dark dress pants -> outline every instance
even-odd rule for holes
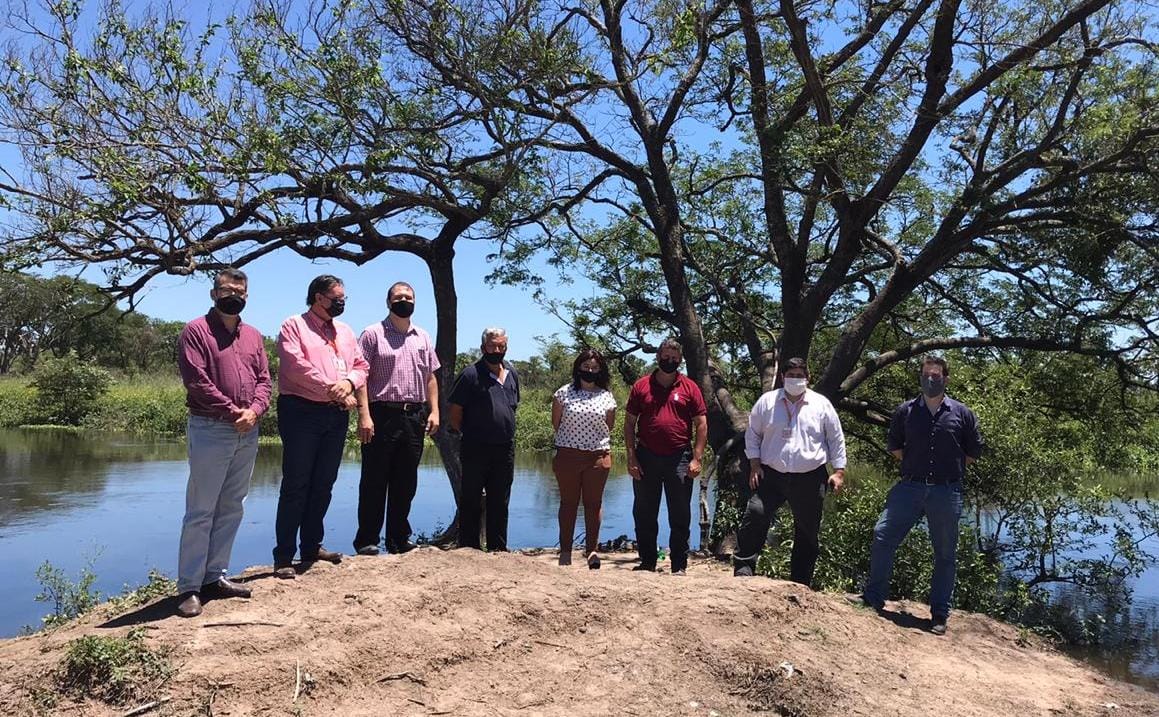
[[[737,566],[746,565],[755,570],[757,558],[764,546],[770,525],[777,511],[787,501],[793,514],[794,536],[790,562],[791,581],[806,585],[811,585],[819,550],[819,534],[828,475],[824,465],[808,473],[782,473],[763,465],[763,474],[760,483],[749,499],[738,531]]]
[[[507,551],[508,507],[514,472],[514,443],[492,444],[480,444],[463,441],[461,448],[462,482],[459,509],[459,546],[480,549],[480,516],[482,511],[484,490],[486,495],[486,538],[488,551]]]
[[[412,532],[409,520],[409,513],[417,488],[418,467],[422,457],[426,418],[425,410],[419,409],[409,412],[373,401],[369,407],[375,430],[373,440],[361,447],[362,463],[359,487],[358,518],[358,530],[354,540],[355,550],[365,546],[378,545],[385,515],[386,548],[391,550],[408,542]]]
[[[280,395],[278,399],[278,427],[283,446],[282,479],[276,517],[276,545],[273,552],[275,565],[286,565],[293,560],[297,540],[303,560],[313,557],[321,546],[324,535],[323,521],[329,506],[344,448],[349,424],[349,412],[333,405],[314,402],[290,395]]]
[[[669,455],[655,454],[640,444],[635,452],[641,471],[641,479],[633,481],[634,502],[633,511],[638,551],[641,565],[654,567],[657,561],[658,517],[661,495],[666,499],[670,531],[671,570],[675,572],[686,568],[689,545],[691,514],[691,502],[694,481],[687,475],[691,454],[690,447]]]

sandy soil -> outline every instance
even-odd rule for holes
[[[117,707],[62,698],[48,714],[122,715],[150,700],[163,700],[145,715],[739,715],[759,713],[805,717],[836,715],[987,715],[1159,715],[1159,697],[1104,676],[1044,646],[1019,640],[1019,630],[980,616],[956,613],[944,638],[927,633],[928,611],[922,604],[892,603],[884,617],[832,595],[813,593],[797,585],[760,578],[735,579],[723,565],[694,561],[687,576],[635,573],[631,556],[610,556],[600,571],[589,571],[577,553],[574,567],[557,567],[555,555],[488,554],[422,548],[403,556],[349,557],[340,565],[317,564],[293,581],[276,581],[266,567],[245,572],[255,598],[209,602],[202,617],[173,618],[171,599],[116,618],[97,614],[52,633],[0,642],[0,715],[37,714],[36,692],[52,686],[67,641],[86,634],[121,634],[145,624],[148,645],[169,650],[176,674],[149,693]]]

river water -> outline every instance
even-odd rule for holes
[[[34,599],[40,588],[34,573],[46,560],[73,578],[89,563],[97,577],[95,587],[105,596],[142,583],[151,568],[174,577],[187,474],[184,444],[172,440],[43,430],[0,430],[0,556],[0,636],[14,636],[27,626],[35,627],[51,607]],[[1134,584],[1134,601],[1128,610],[1107,614],[1112,626],[1107,645],[1075,652],[1112,675],[1155,689],[1159,688],[1159,567],[1151,567]],[[547,456],[524,456],[518,459],[510,506],[509,545],[513,548],[556,546],[558,542],[558,492]],[[280,476],[280,447],[261,447],[244,517],[233,551],[232,570],[271,562],[274,520]],[[418,492],[410,515],[417,535],[435,535],[454,518],[453,496],[435,450],[429,449],[420,470]],[[341,468],[326,522],[326,546],[349,554],[354,533],[359,466],[356,452],[349,452]],[[633,534],[631,482],[625,473],[615,469],[605,489],[602,540]],[[1100,606],[1081,605],[1082,596],[1071,592],[1060,598],[1101,613]],[[661,507],[661,544],[667,543],[666,514]],[[693,519],[691,546],[700,545],[699,528]],[[583,526],[582,507],[576,535]]]

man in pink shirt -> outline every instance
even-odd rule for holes
[[[436,375],[440,363],[428,333],[410,322],[415,306],[415,292],[409,284],[397,281],[388,291],[387,302],[390,312],[387,318],[368,327],[361,334],[359,342],[370,369],[367,385],[358,390],[359,418],[359,436],[362,443],[362,469],[359,488],[358,531],[353,542],[356,553],[376,556],[385,513],[386,549],[393,553],[404,553],[416,547],[410,540],[409,512],[417,487],[417,469],[423,453],[424,435],[433,434],[439,427],[438,385]]]
[[[283,474],[276,519],[276,545],[273,552],[276,577],[291,579],[297,575],[291,564],[297,547],[303,563],[323,560],[340,563],[342,554],[322,548],[324,532],[323,521],[329,506],[349,427],[349,410],[357,405],[356,391],[365,384],[369,369],[350,327],[334,319],[344,311],[346,294],[340,278],[323,274],[311,281],[307,294],[308,311],[283,321],[277,340],[279,367],[278,427],[283,446]]]

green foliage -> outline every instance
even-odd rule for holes
[[[62,691],[78,699],[94,698],[113,704],[120,704],[147,696],[154,687],[173,674],[174,668],[170,665],[166,652],[150,649],[145,643],[145,628],[139,627],[129,631],[124,637],[89,635],[70,641],[60,667],[58,682]]]
[[[554,445],[554,432],[551,421],[552,395],[554,390],[536,388],[522,390],[521,400],[517,410],[516,450],[520,452],[540,452],[550,450]]]
[[[31,385],[37,389],[37,407],[39,422],[44,423],[70,425],[80,425],[83,420],[96,409],[100,400],[108,390],[112,382],[112,377],[107,371],[93,364],[78,359],[74,353],[61,358],[52,358],[45,361],[38,367]]]
[[[52,612],[42,618],[43,626],[51,629],[74,619],[92,610],[100,602],[100,594],[92,587],[96,577],[92,570],[91,561],[81,570],[76,580],[70,580],[63,571],[46,560],[36,571],[36,577],[42,587],[34,599],[39,602],[46,602],[52,604]]]
[[[99,402],[94,411],[87,416],[84,424],[88,427],[101,430],[168,435],[184,435],[188,413],[185,403],[185,389],[175,375],[118,382]]]
[[[0,427],[14,427],[34,422],[36,414],[36,403],[38,396],[36,389],[28,385],[26,380],[14,378],[0,378]]]
[[[171,596],[176,594],[177,585],[175,581],[156,569],[151,569],[148,574],[146,583],[136,587],[125,585],[120,595],[112,597],[109,601],[109,605],[114,612],[121,612],[143,606],[156,600]]]

